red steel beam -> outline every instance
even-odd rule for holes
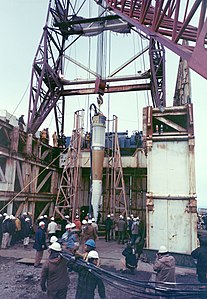
[[[184,59],[188,61],[188,66],[205,78],[207,79],[207,53],[205,46],[207,43],[207,9],[206,0],[195,0],[190,6],[189,1],[171,0],[160,0],[155,2],[155,6],[152,5],[153,0],[141,0],[137,1],[133,0],[122,1],[112,0],[105,0],[106,6],[116,14],[133,26],[144,32],[147,35],[153,38]],[[198,17],[198,24],[192,23],[192,20],[196,13]],[[190,47],[182,44],[182,40],[186,40],[190,42]]]

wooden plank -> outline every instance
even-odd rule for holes
[[[35,261],[35,259],[33,258],[24,258],[17,260],[16,263],[31,264],[33,265]],[[45,264],[43,263],[47,260],[41,260],[41,262],[39,263],[43,264]]]

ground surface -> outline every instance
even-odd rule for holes
[[[0,299],[15,299],[19,298],[32,299],[46,299],[47,297],[40,289],[39,283],[41,268],[34,268],[32,264],[26,264],[18,263],[18,260],[22,258],[34,258],[35,251],[30,243],[29,249],[24,250],[22,244],[18,244],[10,249],[0,250]],[[97,243],[97,250],[101,256],[102,268],[111,272],[117,275],[121,275],[119,271],[121,267],[120,261],[121,253],[124,247],[123,245],[119,245],[114,242],[107,243],[103,240],[99,240]],[[126,279],[137,281],[147,281],[150,279],[152,272],[152,265],[148,263],[139,262],[138,268],[135,275],[127,274],[123,275]],[[107,298],[113,299],[142,298],[148,298],[143,296],[139,297],[133,296],[126,293],[128,285],[120,290],[120,285],[112,286],[105,282],[106,292]],[[180,268],[176,268],[176,277],[178,282],[189,284],[197,283],[197,277],[196,279],[195,269]],[[77,282],[77,274],[72,272],[70,274],[70,284],[67,299],[75,299],[75,294]],[[44,254],[44,259],[47,259],[47,250]],[[99,298],[97,293],[95,299]],[[195,296],[191,298],[197,298],[196,294]],[[113,278],[108,281],[113,281]],[[149,294],[149,298],[151,298]]]

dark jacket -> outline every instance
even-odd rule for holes
[[[2,232],[5,233],[9,233],[9,221],[11,220],[7,219],[5,220],[3,220],[2,225]]]
[[[137,256],[136,258],[135,250],[130,246],[128,246],[123,250],[122,255],[125,256],[126,263],[126,267],[130,269],[136,269],[138,261]]]
[[[113,220],[112,222],[111,218],[107,217],[107,219],[105,221],[105,227],[107,231],[110,231],[113,224]]]
[[[124,219],[119,219],[119,222],[118,220],[117,225],[118,231],[123,232],[125,231],[126,227],[126,221],[125,223]]]
[[[103,283],[101,279],[97,277],[89,271],[89,269],[81,265],[76,264],[75,261],[71,259],[68,264],[70,269],[74,271],[79,273],[77,286],[76,295],[75,299],[94,299],[96,286],[97,288],[98,286],[98,292],[101,299],[105,299],[105,288]]]
[[[52,253],[47,261],[44,263],[41,274],[40,283],[41,287],[43,291],[49,290],[47,291],[56,291],[67,288],[67,287],[69,283],[69,278],[67,266],[67,260],[63,258],[58,254],[56,253]]]
[[[33,246],[33,248],[37,250],[37,251],[41,251],[47,249],[46,241],[45,230],[44,230],[40,227],[39,227],[36,232],[35,235],[35,242]]]
[[[14,220],[8,219],[7,226],[8,231],[10,235],[13,235],[15,232],[16,226]]]
[[[24,238],[27,237],[29,237],[31,233],[31,226],[30,222],[26,221],[25,222],[22,230],[22,234]]]
[[[207,269],[207,245],[205,244],[204,244],[192,251],[191,256],[195,259],[197,259],[197,264],[196,266],[197,270],[198,278],[201,283],[206,283],[207,281],[206,277]]]

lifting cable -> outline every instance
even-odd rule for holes
[[[14,117],[14,114],[23,100],[26,94],[26,92],[27,92],[30,85],[30,80],[21,98],[19,102],[12,113],[9,119],[7,120],[10,120],[13,115]]]
[[[140,47],[143,52],[144,47],[143,46],[143,39],[144,39],[142,35],[138,33],[139,34],[141,39],[141,43]],[[144,53],[142,56],[143,59],[142,60],[144,70],[146,71],[146,67]],[[145,103],[149,106],[150,106],[149,95],[147,90],[145,94],[146,96],[147,94],[147,103]],[[145,79],[145,84],[147,80],[148,79]],[[146,102],[146,97],[145,100]]]
[[[134,299],[137,298],[159,298],[160,296],[166,298],[182,298],[195,299],[195,296],[201,296],[198,298],[207,298],[207,289],[200,288],[207,285],[202,284],[170,283],[164,283],[159,282],[159,286],[153,281],[133,280],[101,268],[89,263],[84,260],[79,258],[77,259],[71,254],[66,251],[62,251],[61,256],[69,261],[68,267],[70,268],[70,261],[86,269],[94,275],[113,287],[133,296]],[[194,287],[194,289],[189,289],[189,286]]]
[[[65,149],[55,158],[46,166],[45,167],[40,173],[36,176],[23,188],[10,200],[0,209],[0,213],[1,212],[10,204],[24,191],[27,187],[41,175],[44,171],[49,169],[49,168],[61,155],[62,154],[68,150],[68,147]]]
[[[136,90],[135,95],[136,104],[137,112],[137,126],[139,132],[139,100],[138,93]],[[136,52],[135,45],[135,41],[134,32],[132,33],[133,37],[133,43],[134,57]],[[136,60],[134,60],[134,70],[136,76]]]

